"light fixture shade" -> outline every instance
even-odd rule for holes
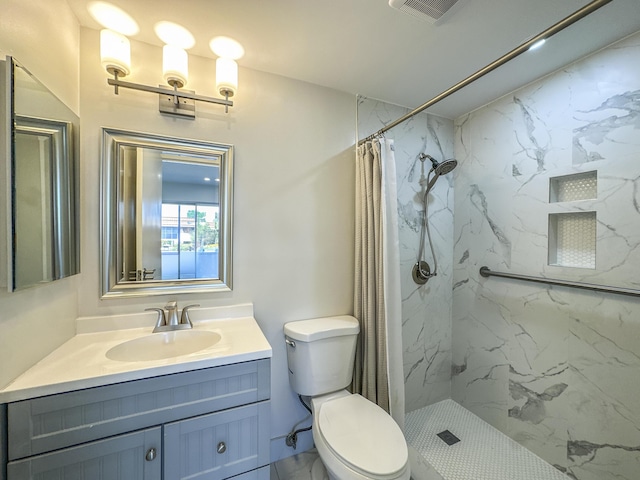
[[[221,57],[216,60],[216,87],[221,95],[231,97],[236,93],[238,86],[238,65],[234,60]]]
[[[100,49],[102,66],[111,74],[118,73],[119,76],[125,76],[129,74],[131,69],[130,43],[127,37],[112,30],[104,29],[100,33]]]
[[[184,49],[171,45],[165,45],[163,48],[163,76],[165,80],[169,85],[181,88],[187,84],[188,76],[188,57],[187,53]]]

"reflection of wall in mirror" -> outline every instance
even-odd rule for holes
[[[162,279],[161,263],[161,228],[162,206],[162,161],[158,151],[150,149],[144,149],[138,148],[138,186],[136,203],[137,213],[137,226],[136,230],[138,238],[136,242],[137,250],[137,270],[154,272],[150,274],[142,280]]]
[[[121,185],[123,196],[123,202],[121,206],[123,222],[123,235],[121,248],[123,269],[122,275],[125,280],[130,281],[151,280],[161,278],[161,241],[162,163],[157,152],[150,149],[128,147],[123,150],[122,176]],[[146,275],[142,272],[153,272]]]
[[[19,289],[53,279],[52,238],[51,171],[52,137],[15,132],[15,155],[21,160],[16,163],[14,170],[14,183],[20,187],[15,190],[15,223],[14,230],[15,240],[14,251],[16,268],[14,273],[15,279],[14,288]]]
[[[137,159],[136,149],[133,147],[122,147],[122,163],[120,167],[121,176],[119,180],[119,189],[122,193],[118,214],[122,221],[122,229],[119,233],[117,252],[121,252],[118,264],[122,266],[119,275],[121,280],[127,281],[136,279],[135,271],[137,263],[135,258],[136,250],[136,221],[135,216],[136,208],[135,204],[136,192]]]
[[[15,113],[19,115],[40,118],[46,118],[69,122],[77,122],[77,118],[73,112],[43,85],[23,68],[19,66],[15,66],[14,70],[15,74],[14,87],[14,103]]]
[[[0,221],[0,288],[6,288],[8,277],[7,267],[8,263],[7,252],[7,221]],[[7,141],[8,135],[4,134],[7,132],[6,117],[6,102],[2,101],[0,105],[0,135],[0,158],[10,158],[9,146]],[[9,206],[10,204],[6,187],[7,183],[7,169],[3,163],[0,172],[0,205],[5,205],[4,209],[0,212],[0,217],[5,219],[9,217]],[[0,59],[0,94],[5,96],[6,88],[6,61]]]
[[[191,185],[186,188],[184,184],[174,183],[170,181],[163,181],[163,203],[187,203],[202,204],[219,205],[219,190],[218,185],[203,186],[201,185]]]

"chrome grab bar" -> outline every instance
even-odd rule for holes
[[[487,278],[493,276],[527,281],[537,283],[542,283],[552,285],[576,288],[606,293],[609,293],[640,297],[640,290],[621,287],[606,286],[581,282],[554,279],[502,272],[491,271],[487,266],[482,266],[479,270],[480,276]]]

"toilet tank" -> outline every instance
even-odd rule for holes
[[[315,396],[344,389],[351,383],[354,363],[357,336],[360,330],[358,320],[351,316],[335,316],[288,322],[284,326],[290,385],[294,391],[301,395],[310,396]]]

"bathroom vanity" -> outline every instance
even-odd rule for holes
[[[153,354],[154,345],[147,348],[152,352],[142,360],[111,360],[109,354],[123,344],[144,345],[150,328],[107,331],[77,335],[0,392],[1,461],[0,476],[1,480],[60,479],[211,479],[265,480],[269,478],[270,404],[270,365],[271,349],[252,316],[195,322],[194,331],[218,333],[218,341],[195,352],[168,357],[166,353]]]

